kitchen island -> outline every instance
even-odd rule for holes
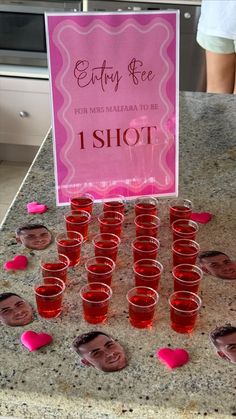
[[[160,290],[160,300],[154,325],[150,330],[135,329],[129,325],[126,292],[133,286],[131,241],[135,234],[133,222],[134,217],[133,202],[127,204],[124,229],[113,284],[113,294],[107,324],[94,326],[83,321],[79,290],[85,282],[85,272],[83,264],[69,272],[69,282],[64,301],[63,315],[55,320],[47,321],[40,319],[36,313],[33,323],[23,327],[1,327],[1,382],[0,415],[28,418],[58,418],[109,419],[124,418],[171,419],[205,417],[220,419],[236,416],[235,377],[236,365],[218,357],[209,341],[210,330],[229,322],[236,324],[236,280],[224,280],[205,274],[201,286],[200,295],[203,303],[196,328],[191,335],[178,334],[170,328],[168,297],[173,289],[171,273],[171,234],[168,221],[168,199],[161,199],[159,213],[162,223],[160,233],[161,247],[158,258],[164,266]],[[235,96],[182,92],[180,96],[180,147],[179,196],[193,200],[195,211],[209,211],[214,215],[210,223],[201,226],[197,238],[202,250],[221,250],[236,259],[235,233],[236,139]],[[67,213],[68,207],[55,208],[52,140],[49,132],[2,226],[1,237],[1,269],[0,292],[14,292],[23,296],[35,307],[33,285],[40,277],[39,261],[41,256],[54,249],[54,243],[45,251],[28,251],[15,242],[15,228],[26,222],[39,222],[47,226],[54,235],[64,229],[63,214]],[[124,345],[128,358],[129,366],[120,372],[106,373],[81,366],[77,355],[72,349],[72,341],[77,335],[90,330],[101,330],[114,336]],[[189,352],[190,361],[180,368],[169,370],[156,359],[156,350],[162,347],[183,348]],[[53,343],[32,353],[20,344],[20,335],[26,330],[50,333],[53,337]],[[30,263],[25,271],[4,271],[3,263],[17,254],[26,254]],[[101,210],[100,204],[96,204],[88,242],[83,246],[82,259],[93,255],[91,237],[99,231],[96,216]],[[26,204],[31,201],[36,201],[48,205],[48,211],[40,215],[27,215]]]

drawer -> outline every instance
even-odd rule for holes
[[[3,143],[22,144],[33,145],[40,145],[51,125],[50,97],[49,92],[49,82],[46,80],[33,80],[23,79],[1,78],[0,91],[0,142]]]

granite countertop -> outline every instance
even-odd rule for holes
[[[1,380],[0,415],[28,418],[84,418],[110,418],[186,419],[204,417],[219,419],[236,417],[235,378],[235,364],[231,364],[217,356],[209,341],[209,332],[217,325],[235,321],[236,306],[235,299],[236,282],[218,279],[205,274],[200,293],[203,303],[199,320],[195,331],[189,336],[179,334],[170,329],[169,320],[168,297],[172,290],[171,265],[171,237],[168,221],[167,200],[162,200],[160,206],[161,230],[160,234],[161,246],[159,260],[164,264],[156,322],[151,330],[139,330],[129,326],[125,294],[132,285],[132,263],[130,243],[134,235],[133,222],[134,215],[132,202],[127,205],[124,233],[114,281],[114,291],[108,322],[101,327],[86,324],[82,317],[81,306],[78,295],[80,287],[84,280],[84,266],[70,270],[70,283],[66,292],[64,314],[56,320],[45,321],[36,317],[31,325],[15,328],[1,326]],[[179,196],[193,200],[195,211],[211,211],[215,216],[210,223],[200,226],[198,241],[202,249],[227,250],[232,256],[236,256],[235,239],[236,126],[235,113],[235,96],[198,93],[180,93],[180,179]],[[39,262],[41,252],[23,250],[14,240],[14,229],[26,221],[37,221],[46,225],[55,233],[64,229],[63,214],[67,211],[67,207],[56,208],[54,187],[52,142],[50,134],[46,139],[2,226],[0,247],[2,263],[19,253],[28,255],[29,265],[27,270],[13,273],[4,271],[1,265],[0,291],[13,291],[25,296],[35,308],[32,286],[40,277]],[[129,366],[120,372],[106,374],[91,368],[84,368],[79,365],[78,357],[71,348],[72,340],[80,333],[93,329],[103,330],[118,338],[127,350]],[[164,346],[187,348],[191,361],[179,369],[169,370],[156,359],[155,351]],[[53,334],[53,343],[35,352],[30,352],[19,343],[22,332],[29,329]],[[47,204],[49,211],[41,215],[27,215],[25,207],[28,201],[36,201]],[[83,247],[83,256],[92,255],[91,239]],[[90,239],[99,229],[95,221],[90,228]],[[94,215],[99,214],[100,208],[97,204]]]

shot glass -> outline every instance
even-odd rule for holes
[[[83,237],[83,241],[86,241],[88,237],[88,227],[91,220],[91,213],[90,215],[87,211],[79,210],[74,211],[69,212],[64,216],[66,223],[66,228],[68,232],[71,231],[75,231],[81,233]]]
[[[180,219],[173,222],[172,225],[173,241],[180,239],[186,239],[195,240],[199,228],[197,223],[191,220],[184,219]]]
[[[140,287],[135,287],[128,291],[127,296],[128,303],[129,307],[129,320],[132,326],[139,328],[151,328],[153,324],[155,310],[159,297],[158,293],[153,289],[148,287],[138,286]]]
[[[69,260],[69,266],[72,267],[77,266],[80,262],[81,249],[83,240],[83,237],[81,233],[74,231],[70,231],[63,233],[59,233],[56,237],[56,241],[58,253],[61,254],[66,255]]]
[[[124,214],[125,208],[125,200],[123,196],[119,195],[118,196],[107,198],[109,199],[105,200],[103,207],[103,212],[112,211],[118,212],[122,214]]]
[[[69,265],[69,261],[68,257],[62,254],[57,254],[59,255],[51,255],[43,256],[40,261],[40,265],[42,273],[43,278],[48,277],[53,277],[61,279],[65,284],[67,281],[67,272]]]
[[[34,290],[37,308],[39,315],[43,318],[49,319],[57,317],[61,314],[62,310],[62,306],[63,294],[65,290],[65,284],[60,278],[50,277],[44,277],[44,283],[39,283],[34,286]]]
[[[109,302],[111,298],[112,294],[112,290],[107,284],[101,283],[96,282],[94,283],[90,283],[82,287],[80,291],[80,296],[82,300],[83,310],[84,319],[89,323],[95,324],[99,323],[103,323],[107,320]]]
[[[85,268],[87,272],[88,283],[95,282],[103,283],[108,285],[109,286],[111,285],[112,277],[113,272],[115,268],[115,262],[111,259],[106,257],[100,256],[96,256],[91,258],[90,258],[86,261],[85,266]]]
[[[153,260],[157,258],[159,247],[160,249],[160,242],[156,238],[148,236],[139,236],[132,241],[133,256],[134,262],[135,262],[141,259],[153,259]]]
[[[146,214],[142,215],[138,215],[134,220],[136,229],[136,237],[141,236],[148,236],[152,237],[157,238],[160,224],[160,220],[157,216]]]
[[[133,269],[135,281],[135,286],[143,286],[151,288],[157,291],[158,291],[161,275],[163,271],[163,265],[159,262],[155,260],[147,259],[142,259],[138,261],[136,261],[133,265]]]
[[[70,202],[71,210],[82,210],[92,214],[93,204],[93,197],[89,194],[78,194],[70,198]]]
[[[201,305],[201,301],[200,297],[196,294],[191,292],[185,291],[177,291],[172,294],[169,298],[170,311],[170,315],[171,325],[172,329],[179,333],[190,333],[193,331]]]
[[[179,265],[182,264],[190,264],[195,265],[200,250],[200,246],[199,245],[196,241],[185,239],[179,239],[175,241],[174,240],[172,248],[173,258],[173,266]]]
[[[174,282],[174,291],[187,291],[192,292],[197,294],[199,289],[200,284],[203,276],[203,272],[199,267],[195,265],[186,264],[182,264],[174,267],[172,271],[172,274]]]
[[[158,212],[158,201],[156,198],[150,197],[142,197],[135,199],[135,205],[134,207],[136,216],[146,214],[153,215],[157,216]]]
[[[177,200],[172,200],[170,206],[169,206],[170,226],[175,221],[179,219],[189,219],[191,218],[192,210],[193,206],[191,201],[186,199],[175,199]]]
[[[118,250],[121,241],[120,239],[117,235],[108,233],[100,233],[95,236],[92,241],[94,248],[95,256],[100,256],[107,257],[111,259],[115,262],[116,262]]]
[[[114,211],[106,211],[98,216],[98,219],[100,227],[100,232],[103,233],[109,233],[114,234],[120,237],[122,229],[122,225],[124,221],[124,215],[118,212]]]

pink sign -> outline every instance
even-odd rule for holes
[[[142,195],[173,196],[177,195],[178,185],[178,34],[179,16],[177,11],[166,12],[66,14],[62,15],[50,14],[46,15],[48,53],[52,94],[54,147],[57,199],[57,204],[62,205],[69,202],[69,197],[77,193],[91,193],[97,200],[116,195],[123,195],[129,199]]]

